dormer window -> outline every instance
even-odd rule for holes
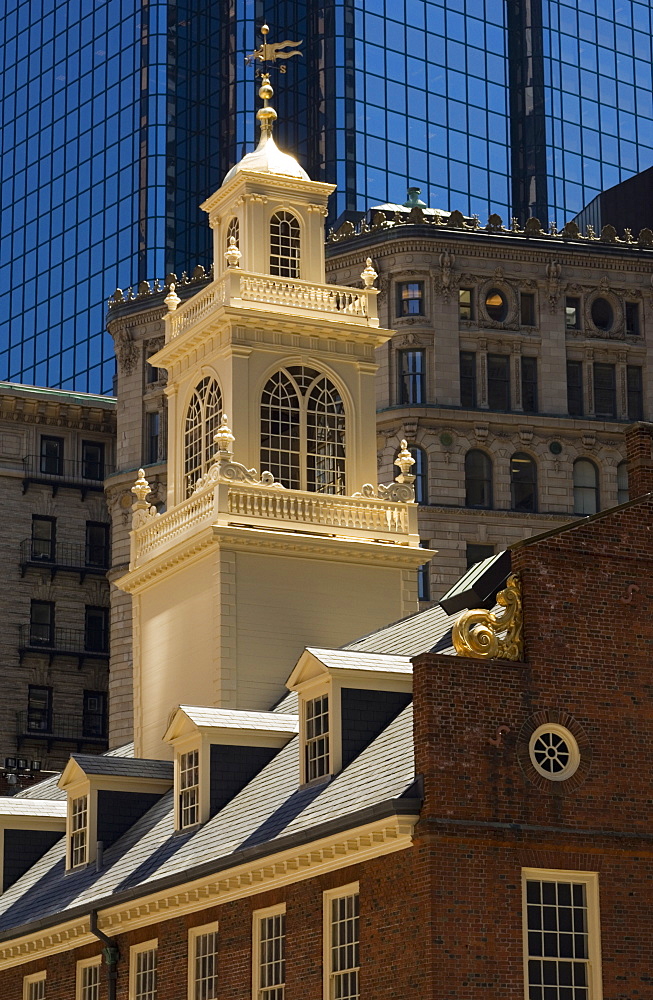
[[[329,735],[329,700],[327,694],[306,702],[304,707],[305,715],[305,735],[304,748],[305,770],[305,781],[310,782],[329,774],[330,768]]]
[[[300,227],[297,218],[291,213],[287,211],[279,211],[273,215],[270,221],[270,274],[287,278],[300,278]]]
[[[199,781],[199,750],[193,750],[189,752],[181,754],[179,758],[179,829],[186,829],[196,825],[200,820]]]
[[[71,805],[70,859],[70,867],[75,868],[86,864],[88,860],[88,795],[82,795],[72,800]]]

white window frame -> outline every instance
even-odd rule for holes
[[[313,695],[302,700],[302,760],[304,783],[310,784],[325,780],[332,772],[333,726],[332,722],[333,716],[333,709],[331,691],[327,690]],[[308,738],[308,720],[309,706],[319,700],[326,701],[326,716],[327,726],[326,731],[318,737]],[[325,760],[326,768],[323,774],[311,776],[309,768],[309,748],[313,745],[317,744],[318,740],[326,740],[326,753],[322,755]]]
[[[102,963],[102,956],[101,954],[88,959],[80,960],[76,963],[76,1000],[88,1000],[84,993],[84,974],[87,969],[93,967],[97,967],[100,971]],[[98,978],[98,991],[97,995],[99,1000],[101,981],[101,974],[99,971]]]
[[[69,869],[76,869],[85,866],[89,861],[90,800],[90,796],[87,791],[75,796],[71,796],[69,804],[70,820],[69,847]],[[74,826],[77,814],[74,805],[82,800],[86,801],[82,813],[85,818],[84,825],[79,827]],[[81,844],[83,851],[83,859],[75,861],[75,854],[78,849],[77,844]]]
[[[178,758],[178,776],[177,813],[178,817],[177,830],[183,830],[191,829],[199,824],[201,817],[200,787],[200,747],[191,747],[179,753]],[[184,776],[194,770],[197,782],[184,787]],[[196,819],[191,823],[184,823],[184,812],[194,808]],[[188,758],[193,753],[196,757],[195,763],[189,767],[184,768],[184,758]],[[189,806],[185,806],[185,797],[192,798],[191,792],[194,792],[194,802],[190,802]]]
[[[129,1000],[142,1000],[136,992],[137,980],[136,960],[138,955],[145,952],[154,951],[157,959],[155,968],[158,973],[158,939],[151,939],[131,946],[129,956]]]
[[[323,1000],[333,1000],[332,991],[332,970],[331,966],[332,952],[332,902],[337,899],[360,894],[359,882],[356,882],[336,887],[323,893]],[[359,918],[359,938],[358,945],[360,950],[360,915]],[[356,969],[360,971],[360,965]]]
[[[197,984],[196,969],[196,948],[198,939],[206,935],[213,934],[218,935],[219,925],[217,920],[206,924],[197,926],[189,929],[188,934],[188,1000],[196,1000],[196,988]],[[218,950],[218,942],[216,939],[216,957]],[[216,990],[217,988],[217,973],[216,971]]]
[[[265,919],[286,914],[286,903],[277,905],[253,911],[252,918],[252,1000],[262,1000],[260,995],[261,989],[261,964],[260,957],[261,935],[261,923]],[[275,989],[282,989],[285,997],[285,977],[284,983],[278,985]],[[286,931],[284,925],[284,963],[285,961],[285,943]]]
[[[45,969],[40,971],[23,977],[23,1000],[32,1000],[31,991],[31,986],[41,982],[45,983],[47,978],[47,973]],[[44,985],[43,992],[43,998],[46,994]]]
[[[603,995],[602,988],[601,943],[599,901],[599,875],[595,872],[590,872],[549,869],[522,868],[522,917],[523,941],[524,997],[529,1000],[529,963],[527,901],[527,885],[529,881],[572,883],[585,885],[588,927],[588,992],[589,1000],[602,1000]]]

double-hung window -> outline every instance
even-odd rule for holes
[[[402,350],[398,352],[399,370],[399,404],[414,405],[420,405],[426,402],[426,350]]]
[[[254,911],[253,916],[253,1000],[285,1000],[285,903],[263,910]]]
[[[189,929],[188,950],[188,967],[189,981],[188,1000],[216,1000],[218,987],[218,974],[217,970],[218,930],[217,923]]]
[[[598,908],[598,876],[593,873],[528,869],[523,871],[523,903],[525,994],[527,1000],[601,1000],[600,950],[600,930]]]
[[[79,867],[87,863],[88,857],[88,795],[84,795],[74,798],[70,803],[70,868]]]
[[[358,884],[357,883],[324,893],[324,1000],[358,1000],[359,994],[359,897]]]
[[[199,753],[197,749],[179,755],[179,829],[186,829],[196,825],[200,821],[199,802]]]
[[[45,1000],[46,996],[46,970],[30,975],[24,977],[23,982],[23,1000]]]
[[[304,781],[309,782],[329,774],[330,770],[329,719],[329,703],[328,694],[306,701],[304,709]]]
[[[100,979],[102,956],[98,955],[90,959],[82,960],[77,963],[76,990],[76,1000],[100,1000]]]
[[[158,941],[156,939],[131,946],[130,950],[129,987],[129,1000],[156,1000],[157,994],[157,971]]]

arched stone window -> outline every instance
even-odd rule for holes
[[[492,508],[492,462],[489,456],[483,451],[475,449],[467,452],[465,456],[465,486],[466,496],[465,503],[466,507],[487,508]]]
[[[629,499],[628,466],[627,461],[622,461],[617,467],[617,478],[618,504],[626,503]]]
[[[317,371],[303,366],[293,366],[277,372],[270,378],[263,389],[261,401],[261,471],[271,471],[276,480],[288,488],[331,494],[345,494],[345,421],[344,406],[339,392],[329,379]]]
[[[414,446],[408,449],[415,462],[410,471],[415,477],[414,487],[415,493],[415,499],[418,504],[423,505],[428,504],[428,461],[426,453],[422,448]]]
[[[190,496],[198,479],[206,473],[215,453],[214,434],[218,428],[222,412],[222,396],[218,382],[208,375],[198,384],[193,393],[187,411],[184,432],[184,475],[186,487],[186,496]]]
[[[535,461],[525,453],[518,452],[512,456],[510,464],[511,486],[511,506],[513,510],[523,512],[535,512],[537,508],[537,471]]]
[[[596,513],[599,508],[599,494],[598,471],[593,462],[588,459],[579,459],[574,462],[573,475],[574,513],[582,515],[588,515]]]
[[[289,278],[300,278],[300,227],[297,218],[290,212],[283,210],[274,214],[270,221],[270,274],[277,276]]]
[[[228,249],[230,243],[230,238],[233,237],[237,247],[239,244],[239,221],[237,217],[232,217],[229,222],[228,226],[227,226],[225,242]]]

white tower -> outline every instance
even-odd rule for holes
[[[392,486],[376,488],[375,371],[374,350],[392,335],[378,328],[372,261],[362,273],[362,289],[339,287],[324,282],[323,219],[332,185],[311,181],[294,158],[278,150],[272,135],[273,112],[268,74],[263,74],[260,143],[227,174],[219,190],[203,204],[214,233],[214,279],[203,291],[180,306],[173,286],[167,298],[166,343],[150,363],[168,371],[169,427],[168,510],[160,515],[146,503],[147,482],[136,483],[130,569],[117,585],[133,595],[135,740],[137,756],[156,757],[170,754],[162,738],[170,712],[180,703],[248,709],[267,709],[283,692],[286,678],[305,645],[336,646],[417,610],[416,567],[434,554],[419,548],[409,453],[399,456],[400,476]]]

